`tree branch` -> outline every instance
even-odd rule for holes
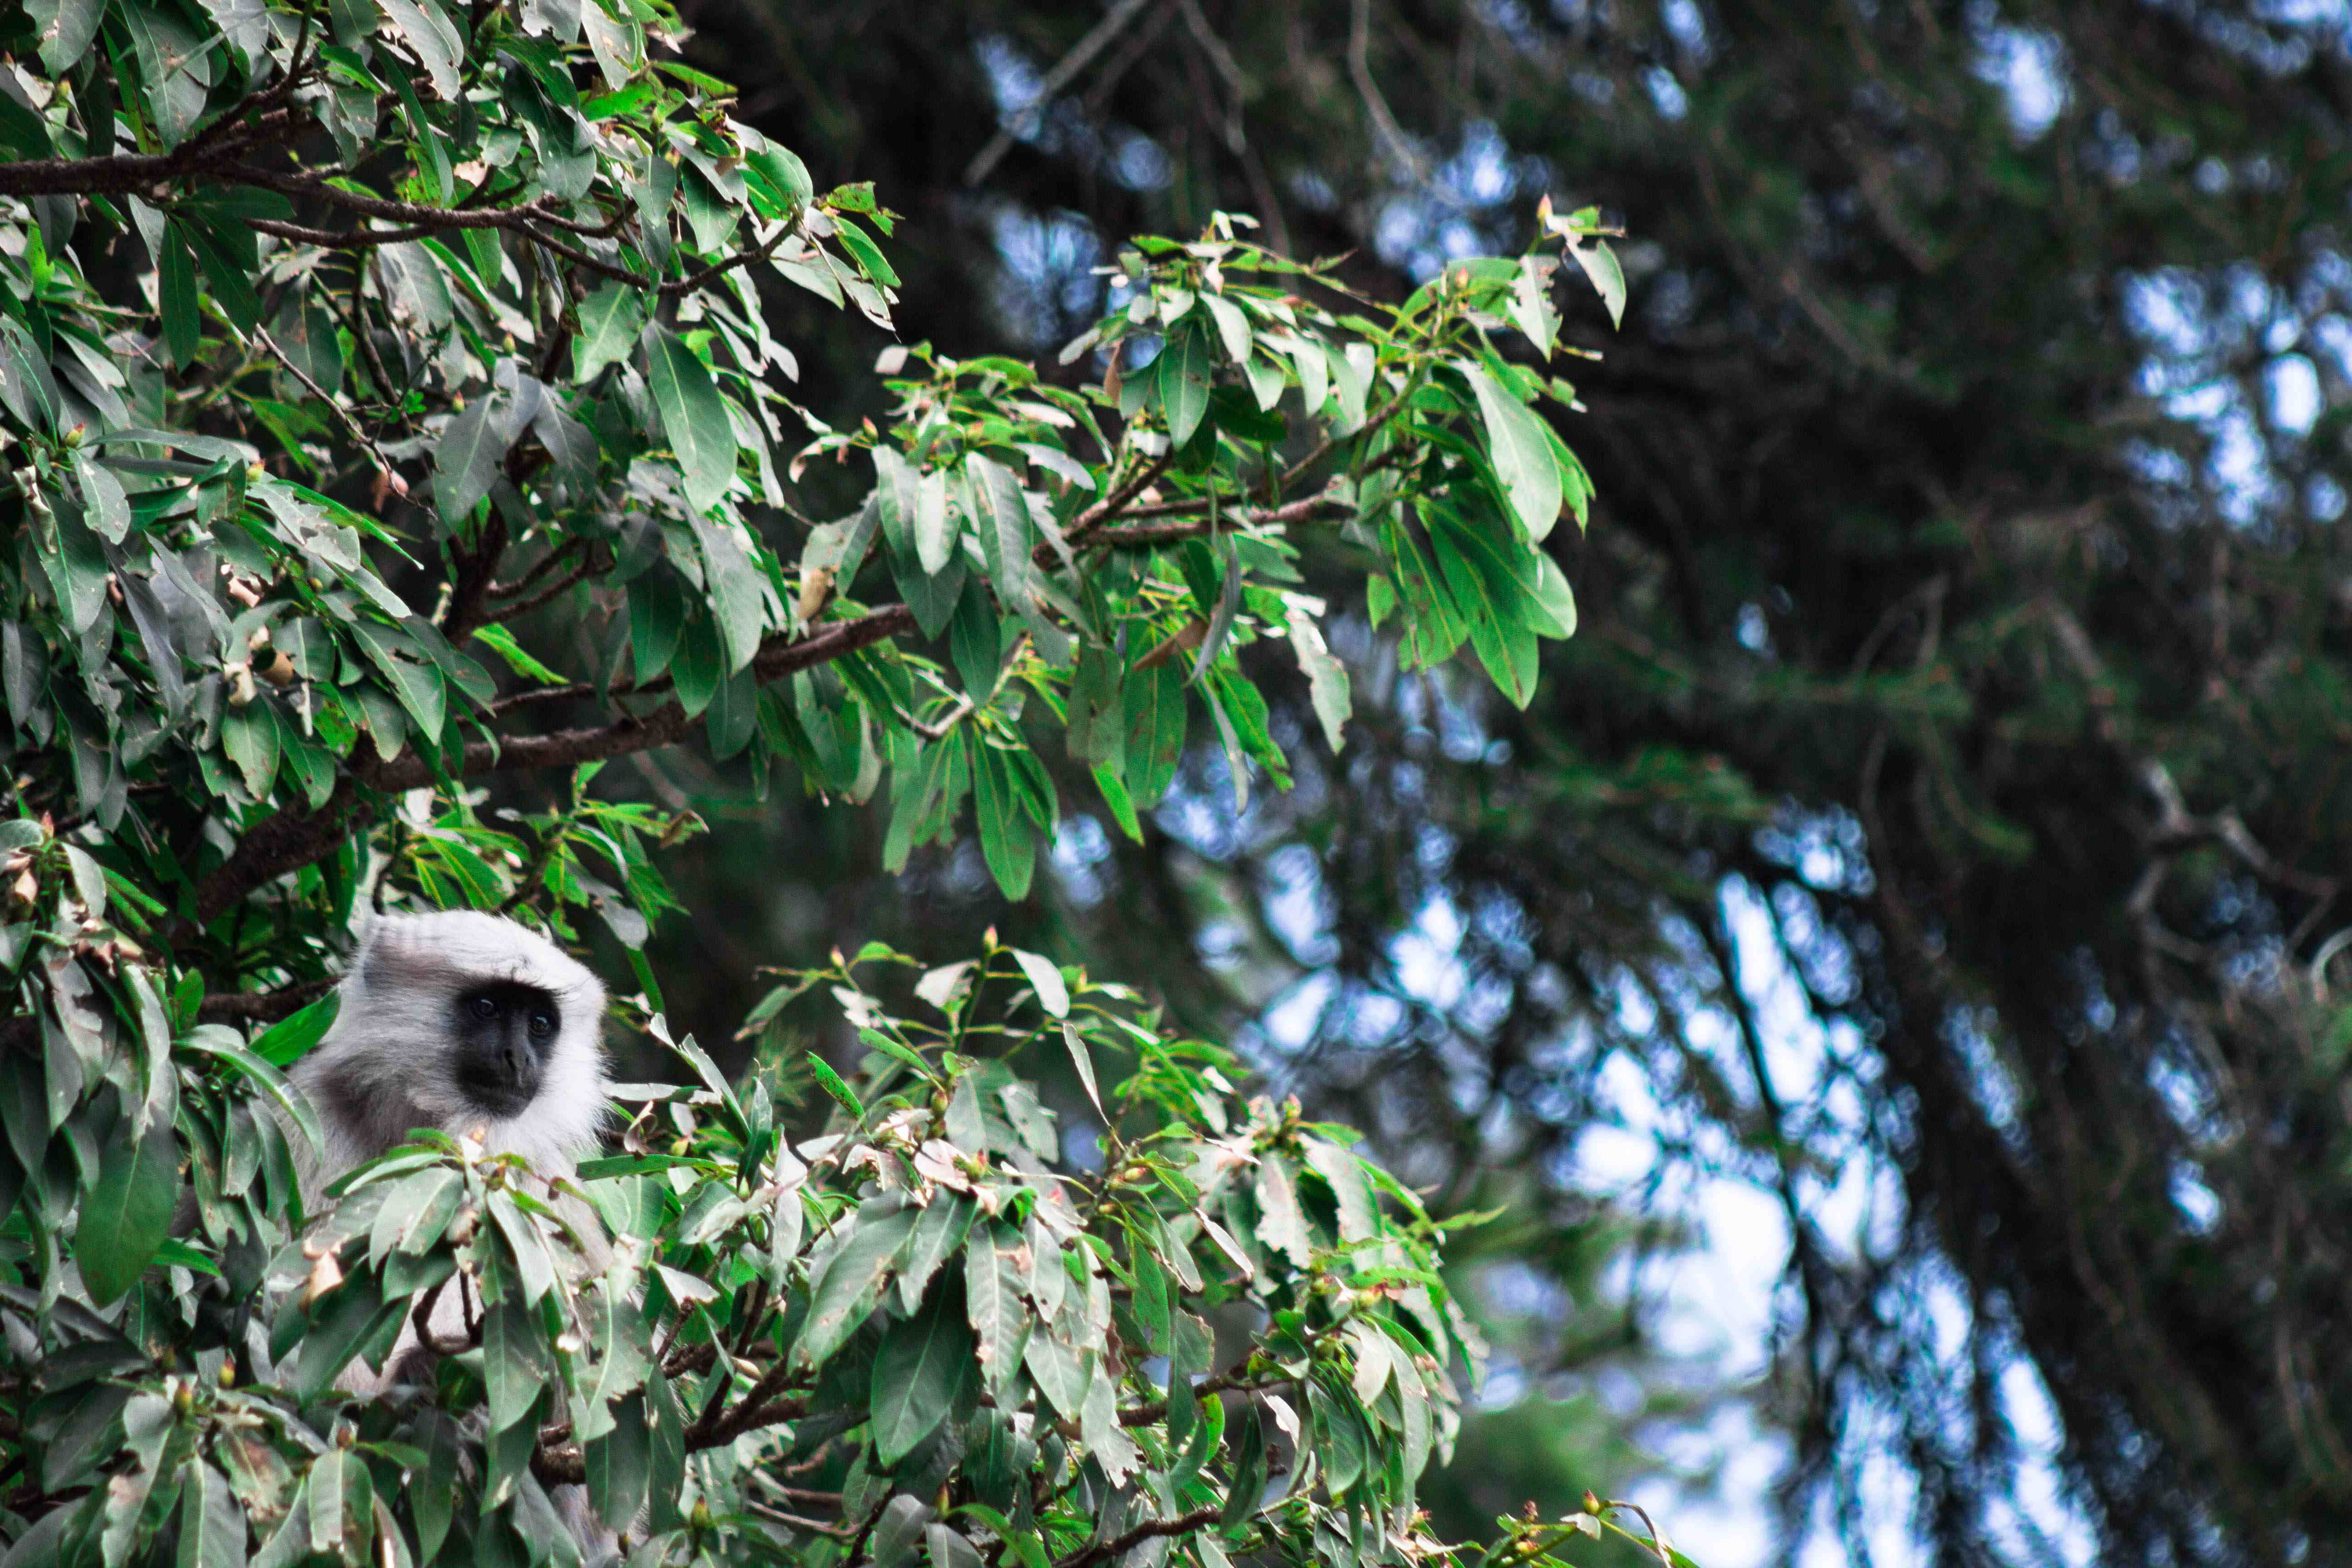
[[[1087,542],[1088,548],[1107,550],[1144,549],[1208,535],[1213,531],[1231,532],[1244,524],[1293,523],[1307,521],[1318,509],[1345,504],[1322,492],[1269,510],[1252,514],[1237,511],[1235,516],[1219,525],[1203,516],[1160,522],[1139,523],[1103,530]]]
[[[1173,459],[1176,448],[1171,445],[1169,450],[1148,463],[1094,505],[1087,509],[1075,520],[1065,536],[1073,548],[1121,512],[1137,496],[1164,472]]]
[[[198,1018],[205,1022],[274,1022],[289,1016],[332,989],[339,982],[334,976],[298,983],[270,992],[236,993],[205,996],[199,1005]]]
[[[202,927],[267,882],[330,856],[352,831],[352,818],[373,815],[359,793],[362,787],[389,794],[432,784],[441,775],[414,749],[394,759],[357,762],[325,805],[314,812],[280,811],[248,830],[226,865],[199,882],[195,896],[195,926]],[[627,715],[611,723],[533,735],[511,735],[470,743],[449,773],[456,777],[554,767],[626,755],[677,742],[691,731],[693,721],[673,701],[646,715]],[[799,639],[771,638],[751,661],[755,679],[763,684],[825,663],[915,628],[912,611],[897,604],[850,620],[828,623]],[[191,934],[183,921],[172,930],[175,941]]]
[[[1058,92],[1149,5],[1150,0],[1121,0],[1060,60],[1046,72],[1029,101],[1016,114],[1006,117],[1007,127],[1024,116],[1043,110]],[[978,185],[1010,148],[1014,138],[1010,128],[1000,129],[974,157],[963,174],[966,186]]]
[[[334,851],[352,830],[347,819],[357,814],[363,819],[370,811],[360,800],[354,777],[345,776],[326,803],[313,812],[282,811],[262,821],[246,833],[226,864],[198,883],[194,899],[194,922],[201,929],[259,887],[288,872],[316,862]]]
[[[1223,1514],[1222,1507],[1206,1507],[1171,1518],[1144,1522],[1110,1540],[1096,1543],[1055,1563],[1052,1568],[1090,1568],[1091,1564],[1118,1557],[1144,1540],[1186,1534],[1216,1522]]]
[[[457,570],[447,611],[443,619],[442,633],[453,645],[460,644],[486,621],[497,618],[489,610],[487,602],[510,537],[505,518],[493,506],[474,548],[454,550]]]

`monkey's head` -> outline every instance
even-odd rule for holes
[[[608,1098],[599,1040],[605,992],[595,975],[541,936],[509,920],[471,910],[379,917],[369,926],[341,989],[339,1014],[328,1035],[299,1063],[295,1078],[321,1114],[331,1138],[325,1163],[331,1173],[381,1152],[417,1127],[434,1127],[457,1136],[483,1127],[492,1149],[522,1153],[544,1172],[566,1167],[593,1142]]]

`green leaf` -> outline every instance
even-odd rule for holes
[[[1142,845],[1144,838],[1138,816],[1123,778],[1107,767],[1098,766],[1091,772],[1098,791],[1122,833],[1136,844]]]
[[[126,1116],[100,1156],[97,1184],[81,1208],[74,1239],[74,1256],[92,1300],[102,1307],[111,1303],[132,1287],[167,1236],[178,1194],[178,1144],[169,1125],[152,1126],[144,1137],[133,1138]]]
[[[683,471],[688,500],[697,510],[707,510],[723,497],[733,481],[738,450],[732,425],[709,369],[686,343],[666,327],[656,326],[647,332],[648,384],[664,428]]]
[[[1035,1531],[1020,1528],[1000,1512],[983,1502],[970,1501],[961,1505],[961,1510],[981,1520],[1008,1548],[1022,1568],[1051,1568]]]
[[[583,1451],[589,1495],[599,1517],[615,1531],[627,1530],[646,1501],[651,1476],[651,1435],[642,1395],[629,1395],[614,1407],[614,1430],[584,1445]]]
[[[1172,331],[1155,366],[1160,400],[1167,417],[1170,437],[1180,447],[1191,439],[1208,406],[1213,363],[1208,340],[1196,327],[1183,326]]]
[[[436,94],[446,102],[457,101],[462,90],[457,67],[465,53],[464,42],[436,0],[375,0],[425,67]]]
[[[938,574],[950,563],[958,536],[947,501],[946,477],[934,471],[919,476],[911,534],[918,556],[926,573]]]
[[[1474,524],[1432,507],[1426,510],[1432,545],[1448,590],[1466,626],[1470,641],[1497,688],[1518,707],[1524,708],[1533,696],[1537,674],[1538,652],[1535,633],[1524,624],[1531,595],[1522,590],[1500,548]]]
[[[1286,626],[1293,651],[1309,682],[1310,700],[1330,748],[1336,754],[1341,748],[1343,728],[1352,710],[1350,678],[1345,666],[1330,653],[1314,616],[1305,605],[1294,600],[1287,605]]]
[[[242,708],[230,708],[222,722],[222,747],[256,801],[267,802],[277,772],[279,755],[278,727],[265,699],[257,698]]]
[[[164,340],[174,367],[184,368],[194,361],[198,349],[202,327],[195,276],[195,262],[183,226],[177,218],[166,222],[159,263],[158,298]]]
[[[810,1284],[808,1312],[791,1352],[795,1365],[811,1369],[821,1367],[841,1348],[877,1306],[887,1272],[912,1231],[917,1211],[909,1209],[869,1216],[863,1210],[854,1231],[824,1264],[821,1275]]]
[[[1133,668],[1124,683],[1126,788],[1135,807],[1147,809],[1159,804],[1171,783],[1183,750],[1188,717],[1182,669],[1171,659],[1149,669]]]
[[[961,601],[968,571],[961,557],[950,554],[943,571],[927,573],[910,546],[892,549],[888,554],[893,577],[925,638],[937,638],[951,623]]]
[[[1537,582],[1528,598],[1524,618],[1529,628],[1541,635],[1562,638],[1573,636],[1577,626],[1577,612],[1572,590],[1557,563],[1548,553],[1536,553]]]
[[[705,582],[726,659],[725,671],[730,676],[744,669],[758,651],[767,622],[762,577],[730,526],[698,516],[693,521],[703,561]]]
[[[678,646],[688,606],[680,582],[671,570],[659,564],[631,583],[627,589],[632,654],[637,680],[641,683],[654,679],[668,668]]]
[[[81,61],[95,39],[106,8],[105,0],[27,0],[26,12],[34,26],[34,36],[41,62],[51,72],[61,77]],[[110,155],[113,148],[90,148],[90,156]]]
[[[1042,955],[1013,948],[1013,956],[1035,992],[1038,1002],[1047,1014],[1056,1018],[1066,1018],[1070,1004],[1068,990],[1058,966]]]
[[[1598,291],[1612,318],[1612,326],[1622,326],[1622,317],[1626,299],[1626,284],[1621,265],[1606,241],[1595,238],[1588,244],[1574,244],[1570,248],[1572,254]]]
[[[835,219],[838,239],[858,262],[863,271],[883,288],[893,289],[898,286],[900,279],[884,258],[877,245],[853,222],[836,215]]]
[[[977,822],[984,858],[1002,893],[1014,902],[1027,897],[1034,869],[1035,834],[1033,823],[1021,805],[1006,759],[999,749],[980,740],[972,729],[962,730],[971,760]]]
[[[985,704],[994,691],[1002,663],[1003,637],[997,612],[982,580],[967,576],[949,626],[950,656],[966,693],[976,705]]]
[[[1334,1496],[1343,1496],[1354,1490],[1365,1475],[1370,1456],[1371,1439],[1361,1414],[1349,1397],[1319,1380],[1309,1385],[1323,1439],[1319,1452],[1324,1467],[1324,1483]]]
[[[926,1289],[948,1257],[962,1245],[978,1211],[976,1205],[966,1199],[940,1194],[922,1211],[907,1249],[897,1285],[901,1309],[911,1314],[919,1307]],[[958,1081],[957,1093],[969,1098],[971,1079],[967,1077]],[[955,1116],[951,1109],[950,1126]]]
[[[929,1307],[915,1318],[894,1324],[886,1335],[873,1368],[870,1423],[878,1459],[885,1468],[894,1467],[937,1427],[948,1411],[956,1384],[976,1348],[957,1291],[942,1290],[932,1295]]]
[[[1249,358],[1251,341],[1250,328],[1240,309],[1226,299],[1213,292],[1200,295],[1200,303],[1205,307],[1215,324],[1228,363],[1240,365]]]
[[[1254,1187],[1258,1213],[1258,1237],[1268,1247],[1284,1252],[1296,1268],[1304,1271],[1312,1264],[1310,1242],[1287,1159],[1270,1151],[1262,1156],[1255,1170]]]
[[[985,1386],[992,1394],[1003,1393],[1020,1366],[1033,1321],[1021,1299],[1022,1284],[1013,1260],[1020,1242],[999,1223],[992,1222],[984,1233],[976,1228],[966,1252],[965,1305],[969,1322],[977,1339],[976,1356]]]
[[[247,266],[236,253],[236,242],[205,220],[173,218],[183,224],[183,232],[207,284],[213,302],[238,331],[250,333],[260,321],[260,303]]]
[[[181,1504],[176,1568],[246,1568],[246,1517],[226,1477],[199,1458],[190,1458],[181,1468]]]
[[[493,649],[514,674],[543,685],[566,685],[564,677],[523,649],[506,627],[498,624],[476,628],[473,637]]]
[[[436,738],[441,732],[446,720],[446,694],[439,669],[429,661],[402,655],[415,655],[414,645],[404,633],[363,619],[352,622],[351,630],[370,659],[383,675],[395,698],[425,735]]]
[[[1244,1527],[1255,1514],[1264,1496],[1267,1480],[1265,1445],[1261,1416],[1255,1408],[1245,1405],[1240,1418],[1242,1426],[1225,1500],[1220,1521],[1221,1527],[1229,1532]]]
[[[573,382],[583,383],[593,380],[608,365],[625,363],[643,331],[647,313],[644,291],[617,282],[609,282],[595,289],[577,309],[580,331],[573,340]]]
[[[500,472],[500,464],[513,438],[509,423],[503,416],[503,399],[485,392],[451,418],[445,428],[435,454],[435,495],[438,511],[444,521],[455,522],[467,516],[488,493]]]
[[[520,1301],[510,1300],[492,1306],[484,1316],[482,1368],[487,1388],[487,1415],[490,1431],[497,1434],[527,1418],[539,1403],[552,1367],[535,1312],[527,1310]]]
[[[1549,359],[1555,346],[1559,321],[1548,298],[1549,265],[1533,257],[1522,258],[1505,310],[1508,318],[1528,339],[1538,353]]]
[[[214,1055],[271,1098],[286,1119],[306,1139],[313,1151],[323,1148],[323,1136],[314,1112],[305,1097],[295,1091],[277,1066],[247,1047],[231,1030],[216,1026],[205,1026],[193,1030],[182,1044],[187,1048]],[[278,1026],[283,1028],[338,1000],[331,994]],[[271,1036],[261,1037],[266,1043]]]
[[[1538,415],[1507,392],[1485,367],[1470,360],[1456,360],[1454,365],[1475,393],[1488,437],[1488,455],[1510,505],[1533,542],[1541,542],[1557,521],[1564,500],[1560,477]]]
[[[1058,1414],[1074,1422],[1080,1416],[1093,1371],[1077,1350],[1056,1337],[1050,1331],[1032,1331],[1024,1352],[1024,1363],[1031,1377]]]
[[[1066,1022],[1061,1028],[1066,1049],[1082,1085],[1099,1119],[1108,1126],[1110,1121],[1098,1092],[1091,1054],[1082,1035],[1075,1026]]]
[[[822,1057],[812,1051],[805,1058],[811,1072],[826,1092],[846,1110],[855,1121],[863,1122],[866,1110],[859,1098],[849,1086]]]

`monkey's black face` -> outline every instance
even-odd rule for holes
[[[506,1118],[520,1114],[538,1095],[548,1051],[551,1049],[562,1022],[556,1001],[549,992],[528,984],[502,982],[469,987],[457,996],[454,1037],[457,1043],[454,1073],[458,1089],[476,1107],[492,1117]]]

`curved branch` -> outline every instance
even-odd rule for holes
[[[1204,1507],[1172,1518],[1143,1522],[1110,1540],[1099,1542],[1055,1563],[1052,1568],[1089,1568],[1092,1563],[1115,1559],[1145,1540],[1186,1534],[1214,1523],[1223,1516],[1223,1507]]]

